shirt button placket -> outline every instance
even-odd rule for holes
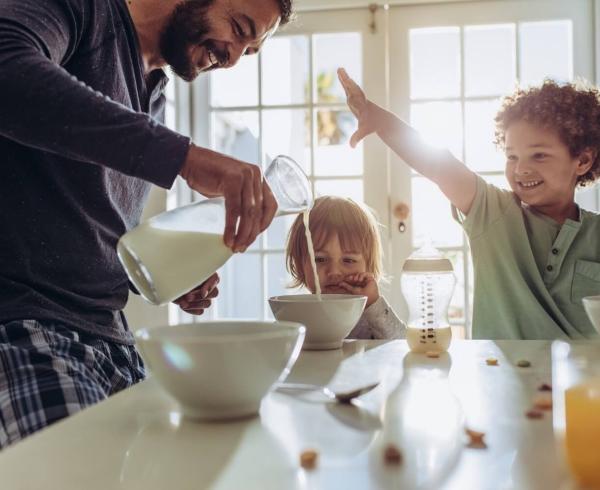
[[[559,250],[555,247],[553,247],[549,256],[547,264],[545,268],[547,272],[546,275],[548,281],[552,281],[554,279],[555,263],[557,263]]]
[[[550,252],[552,253],[549,255],[547,264],[545,268],[547,272],[546,271],[546,275],[548,282],[553,281],[555,277],[557,272],[556,265],[559,260],[559,254],[560,250],[556,247],[553,247]]]

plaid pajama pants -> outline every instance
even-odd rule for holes
[[[0,448],[5,447],[63,418],[105,399],[109,396],[142,380],[145,375],[143,361],[134,347],[106,341],[94,336],[72,330],[59,324],[43,323],[33,320],[19,320],[0,325]]]

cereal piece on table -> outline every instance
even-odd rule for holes
[[[517,362],[517,366],[519,367],[526,368],[531,366],[531,362],[527,360],[520,360]]]
[[[498,366],[498,359],[491,357],[486,359],[486,364],[490,366]]]
[[[436,351],[427,351],[426,354],[427,357],[430,358],[438,358],[440,357],[440,353]]]
[[[388,444],[384,450],[384,460],[387,465],[401,465],[403,457],[401,452],[396,446],[392,444]]]
[[[538,388],[539,391],[552,391],[552,386],[546,383],[542,383]]]
[[[307,469],[314,469],[316,466],[318,458],[318,454],[316,450],[308,449],[310,450],[305,450],[301,453],[300,458],[300,464],[302,468]]]
[[[543,416],[543,412],[535,409],[534,409],[527,411],[525,415],[530,419],[541,419]]]
[[[483,449],[487,448],[487,446],[483,439],[484,439],[485,433],[477,431],[467,428],[465,428],[465,432],[469,438],[469,442],[466,447],[477,449]]]
[[[539,394],[535,397],[534,401],[534,405],[535,409],[544,410],[551,410],[552,408],[552,399],[549,395],[543,394]]]

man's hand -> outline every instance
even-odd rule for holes
[[[339,286],[347,291],[351,294],[356,295],[362,295],[367,296],[366,308],[370,306],[379,298],[379,292],[377,282],[373,274],[366,272],[363,273],[357,273],[346,276]]]
[[[366,97],[363,91],[349,76],[343,67],[337,70],[338,77],[347,97],[347,103],[350,109],[358,121],[358,129],[352,136],[350,140],[350,144],[353,149],[363,138],[377,130],[375,122],[374,107]]]
[[[188,313],[194,315],[202,315],[205,309],[211,306],[211,300],[217,297],[219,292],[218,288],[216,287],[219,282],[219,275],[216,273],[196,288],[177,299],[173,301],[176,304],[183,310]]]
[[[262,173],[259,167],[210,150],[191,145],[187,157],[180,174],[191,188],[208,197],[225,196],[226,218],[224,236],[224,243],[235,252],[243,252],[271,222],[277,210],[277,203],[268,185],[263,179]]]

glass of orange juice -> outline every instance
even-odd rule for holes
[[[573,342],[555,341],[552,345],[553,415],[553,426],[559,452],[578,486],[583,489],[600,489],[600,341],[590,340]]]

